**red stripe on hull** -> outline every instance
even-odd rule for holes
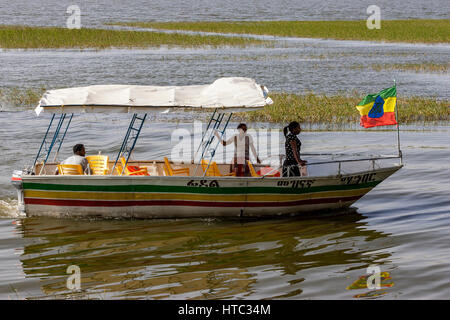
[[[210,207],[279,207],[327,203],[344,202],[355,201],[362,197],[362,195],[358,196],[335,198],[324,198],[293,201],[281,202],[214,202],[200,201],[178,200],[165,200],[119,201],[106,201],[74,200],[25,198],[24,200],[25,204],[59,206],[90,207],[119,207],[142,206],[187,206]]]
[[[368,115],[361,116],[360,123],[360,125],[366,128],[374,127],[375,126],[392,125],[396,125],[397,123],[395,116],[395,112],[385,112],[382,117],[378,118],[372,118],[368,117]]]

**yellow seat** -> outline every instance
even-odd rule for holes
[[[202,159],[201,161],[201,165],[204,173],[206,170],[206,176],[233,176],[237,175],[233,172],[226,174],[221,174],[221,173],[216,162],[213,161],[209,166],[209,169],[208,167],[209,161]]]
[[[172,168],[169,161],[167,157],[164,157],[165,167],[164,165],[164,170],[167,176],[171,176],[181,174],[185,174],[188,176],[190,175],[190,171],[189,168],[185,168],[175,169]]]
[[[124,171],[125,175],[144,175],[149,176],[148,171],[146,167],[133,166],[129,166],[128,163]],[[121,164],[117,164],[116,169],[118,174],[121,175],[126,162],[126,159],[123,157],[120,158]]]
[[[247,160],[249,169],[250,169],[251,176],[254,177],[262,177],[262,175],[259,175],[254,168],[252,164],[249,160]],[[277,175],[275,174],[266,174],[268,175],[264,175],[264,177],[277,177]]]
[[[58,164],[57,167],[58,167],[58,171],[60,175],[82,175],[84,174],[81,165],[69,164]]]
[[[106,175],[108,171],[108,165],[109,157],[104,155],[93,155],[91,156],[86,156],[87,161],[88,160],[90,168],[93,175]]]

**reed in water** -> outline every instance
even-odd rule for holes
[[[355,107],[362,99],[364,95],[355,93],[330,95],[311,93],[301,95],[289,93],[271,93],[270,96],[273,99],[274,103],[265,107],[261,110],[257,111],[237,114],[246,121],[287,123],[293,119],[300,119],[304,122],[309,123],[321,123],[342,124],[358,122],[360,117],[359,113]],[[438,100],[434,98],[415,96],[403,97],[398,95],[397,102],[399,109],[399,123],[411,123],[421,121],[450,121],[450,101],[446,100]]]
[[[320,38],[343,40],[358,40],[375,41],[398,42],[421,43],[450,43],[450,20],[446,19],[437,20],[425,19],[412,19],[410,20],[381,20],[381,29],[368,29],[366,25],[366,20],[352,21],[217,21],[175,22],[130,22],[110,23],[116,25],[147,28],[211,32],[243,34],[270,35],[289,37]]]
[[[282,93],[272,92],[268,95],[273,99],[274,103],[263,108],[262,110],[235,114],[236,118],[247,121],[264,122],[285,123],[295,119],[300,119],[304,122],[313,123],[347,124],[359,122],[360,115],[355,107],[362,99],[364,95],[356,92],[328,95],[310,92],[306,94]],[[413,96],[406,97],[398,96],[397,101],[399,108],[399,123],[410,123],[422,121],[450,121],[450,101],[427,97]],[[45,88],[29,88],[23,89],[16,87],[12,88],[0,89],[0,102],[13,108],[22,110],[34,108],[46,90]]]
[[[210,35],[191,35],[179,33],[170,33],[143,31],[137,31],[83,28],[79,29],[71,29],[55,27],[6,26],[0,26],[0,47],[6,49],[43,49],[66,48],[78,48],[83,49],[92,48],[96,49],[119,48],[137,48],[166,46],[173,47],[179,46],[184,47],[200,47],[209,46],[213,47],[230,46],[245,47],[251,45],[270,45],[272,41],[266,41],[244,37],[230,37]]]

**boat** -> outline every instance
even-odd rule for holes
[[[281,167],[262,173],[261,169],[266,168],[267,164],[253,165],[256,173],[249,177],[237,177],[229,174],[230,164],[214,162],[214,155],[219,142],[213,135],[214,130],[223,135],[233,112],[259,109],[272,102],[266,87],[249,78],[232,77],[218,79],[211,84],[186,86],[149,86],[103,85],[52,90],[46,91],[35,110],[37,114],[50,113],[52,117],[32,167],[14,171],[11,181],[18,191],[18,209],[28,216],[69,217],[134,218],[253,217],[261,218],[288,215],[312,214],[347,209],[371,190],[402,167],[401,156],[370,157],[311,162],[306,166],[311,173],[295,177],[283,177],[275,174]],[[117,156],[107,161],[106,169],[100,174],[55,175],[59,162],[49,160],[53,150],[58,155],[74,113],[128,113],[133,115]],[[188,110],[213,112],[202,138],[197,155],[190,163],[175,163],[166,159],[132,160],[130,156],[137,142],[147,114],[155,112],[184,112]],[[334,166],[334,171],[312,170],[321,166]],[[400,160],[400,163],[382,165],[386,160]],[[355,170],[342,170],[344,164]],[[365,163],[363,170],[355,163]],[[211,174],[211,169],[214,164],[216,174]]]

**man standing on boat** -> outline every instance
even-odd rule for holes
[[[86,152],[83,144],[76,144],[73,148],[73,155],[69,157],[60,164],[62,164],[81,165],[83,172],[88,174],[92,174],[90,166],[88,161],[85,157]],[[59,174],[58,170],[56,170],[56,174]]]
[[[233,170],[236,174],[236,176],[250,176],[250,171],[248,166],[248,162],[246,162],[250,160],[249,154],[250,156],[249,150],[251,150],[256,159],[257,163],[261,163],[260,159],[258,158],[256,150],[254,146],[252,137],[246,133],[247,131],[247,125],[244,123],[240,123],[237,128],[239,133],[233,136],[227,140],[222,140],[218,132],[216,130],[214,133],[221,142],[223,146],[233,143],[235,146],[233,162],[234,170]]]

